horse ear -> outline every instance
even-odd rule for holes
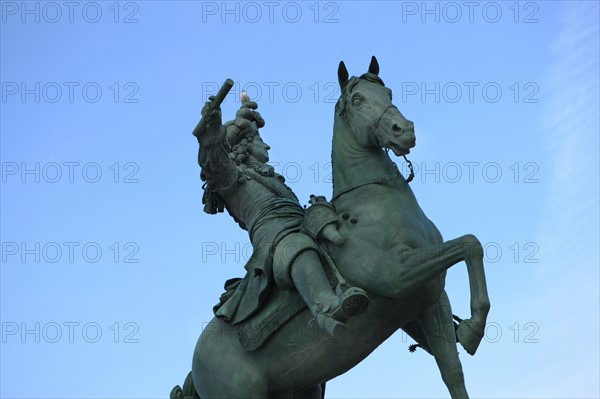
[[[372,56],[368,71],[368,72],[378,76],[379,73],[379,65],[377,60],[375,56]]]
[[[343,61],[340,61],[340,63],[338,69],[338,79],[341,90],[342,89],[347,85],[349,75],[346,67]]]

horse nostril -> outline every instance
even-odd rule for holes
[[[402,127],[398,124],[396,123],[395,122],[392,126],[393,131],[400,133],[403,131]]]

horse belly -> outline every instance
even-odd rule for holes
[[[268,364],[270,383],[274,391],[285,391],[291,387],[309,386],[333,379],[351,369],[371,354],[381,344],[408,322],[418,318],[428,306],[417,300],[405,300],[401,301],[373,296],[368,311],[350,320],[344,330],[332,337],[319,328],[304,329],[308,334],[298,334],[312,316],[303,314],[291,321],[291,325],[284,326],[280,332],[266,347],[257,353],[262,359],[261,364]],[[297,335],[290,332],[296,331]]]
[[[274,392],[287,390],[291,387],[309,386],[333,379],[351,369],[363,360],[391,335],[401,327],[399,319],[393,317],[388,305],[385,309],[385,313],[376,311],[377,304],[373,303],[368,312],[352,320],[344,330],[332,337],[318,327],[302,329],[313,316],[305,314],[291,321],[290,325],[284,326],[278,335],[263,349],[257,354],[263,359],[261,363],[268,364],[270,384]],[[295,330],[297,335],[290,333]]]

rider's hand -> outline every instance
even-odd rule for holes
[[[221,125],[221,110],[219,106],[212,109],[212,102],[215,97],[210,95],[209,101],[207,101],[202,109],[201,114],[202,118],[206,119],[207,123],[212,126],[217,126]]]

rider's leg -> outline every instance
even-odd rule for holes
[[[295,286],[313,313],[316,313],[328,307],[335,307],[339,304],[340,300],[334,292],[324,272],[318,256],[316,252],[312,250],[305,250],[296,257],[291,268],[291,276]]]
[[[308,306],[311,311],[315,316],[319,325],[332,335],[335,329],[340,323],[342,318],[360,313],[366,309],[368,302],[368,298],[362,289],[352,288],[348,290],[340,297],[335,293],[325,273],[317,252],[311,249],[308,249],[303,251],[295,258],[290,271],[291,277],[295,287]],[[346,314],[343,309],[350,304],[356,304],[350,314]]]

